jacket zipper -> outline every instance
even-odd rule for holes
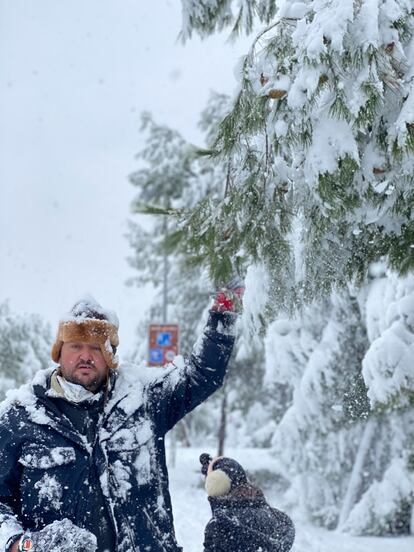
[[[139,552],[139,549],[136,547],[132,529],[128,518],[126,517],[123,519],[125,520],[127,529],[129,536],[134,552]],[[111,482],[114,487],[119,488],[119,487],[118,483],[116,479],[110,471],[107,471],[109,478]],[[109,513],[110,512],[111,519],[114,525],[115,529],[115,533],[118,538],[118,533],[112,510],[109,506],[108,509]]]
[[[135,545],[135,541],[131,527],[128,519],[126,519],[126,523],[129,535],[130,541],[134,551],[137,552],[139,552]]]
[[[158,536],[159,542],[164,552],[168,552],[163,543],[163,538],[162,534],[159,529],[152,520],[148,513],[146,508],[143,508],[143,511],[145,515],[151,526],[152,527],[153,527],[156,532]]]
[[[104,503],[110,519],[114,533],[115,537],[115,542],[117,543],[119,534],[116,520],[112,510],[111,504],[108,504],[108,500],[112,501],[110,496],[106,497],[101,484],[100,477],[96,471],[96,468],[94,467],[93,456],[95,448],[98,444],[99,440],[99,431],[102,424],[98,422],[96,429],[95,437],[91,449],[89,458],[90,464],[90,468],[91,472],[95,474],[96,478],[96,482],[99,486],[101,492],[104,499]],[[109,479],[115,481],[110,472],[108,468],[108,465],[106,452],[102,446],[101,447],[102,452],[105,458],[105,470]],[[139,552],[139,551],[134,547],[134,551]],[[130,529],[129,524],[127,529]],[[133,547],[135,542],[132,542]],[[108,489],[108,496],[109,494],[109,487]]]

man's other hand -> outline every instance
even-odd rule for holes
[[[74,525],[69,519],[65,519],[46,525],[42,530],[26,533],[21,539],[28,539],[27,548],[24,549],[30,550],[29,545],[31,540],[31,545],[34,551],[49,552],[95,552],[97,543],[96,537],[86,530]],[[11,552],[18,552],[19,545],[19,541],[11,547]]]

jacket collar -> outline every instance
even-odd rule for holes
[[[53,400],[48,394],[50,387],[50,381],[55,368],[51,367],[37,372],[32,381],[16,390],[10,391],[6,400],[1,406],[0,411],[4,411],[15,405],[24,408],[31,420],[36,424],[47,425],[85,449],[89,450],[90,446],[87,442],[86,438],[76,431],[68,419],[62,415]],[[130,370],[125,374],[111,371],[111,385],[104,408],[104,414],[101,418],[100,427],[104,428],[101,437],[101,441],[107,440],[117,431],[126,424],[127,420],[139,409],[144,405],[145,383],[140,381],[136,370]]]
[[[77,404],[90,402],[98,400],[102,398],[103,392],[102,390],[95,394],[81,386],[81,385],[70,382],[64,379],[64,377],[58,374],[58,371],[54,371],[50,377],[49,384],[46,394],[51,397],[66,399],[69,402]]]

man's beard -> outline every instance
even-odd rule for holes
[[[68,382],[80,385],[92,393],[96,393],[105,387],[107,382],[108,374],[101,374],[98,372],[96,372],[96,376],[93,380],[86,384],[82,379],[76,376],[76,372],[79,367],[84,366],[89,366],[94,367],[94,363],[82,361],[78,363],[75,367],[73,374],[69,375],[63,375]]]

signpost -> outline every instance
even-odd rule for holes
[[[179,325],[175,324],[151,324],[149,327],[149,366],[162,366],[169,362],[171,362],[178,353]]]

